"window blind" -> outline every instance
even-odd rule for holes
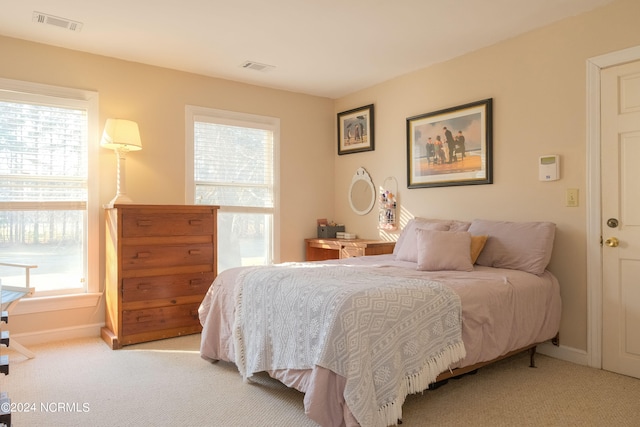
[[[260,128],[194,121],[194,175],[197,203],[227,206],[238,206],[262,208],[274,208],[273,130]]]
[[[84,205],[87,199],[87,114],[86,110],[0,101],[0,202],[53,202],[58,201],[80,202]]]

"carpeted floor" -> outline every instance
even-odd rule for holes
[[[32,361],[3,347],[2,354],[10,354],[10,376],[0,378],[0,390],[8,392],[13,406],[12,422],[14,427],[33,426],[81,427],[119,426],[289,426],[296,427],[317,426],[304,415],[301,393],[286,387],[265,375],[256,376],[253,383],[244,383],[234,364],[223,363],[210,364],[199,357],[199,334],[137,345],[112,352],[99,338],[69,341],[30,347],[38,354]],[[438,389],[407,397],[402,426],[640,426],[640,380],[582,366],[540,355],[536,356],[538,368],[528,368],[528,355],[523,354],[482,369],[476,374],[453,380]]]

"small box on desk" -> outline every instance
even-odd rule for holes
[[[317,237],[320,238],[335,238],[337,232],[344,232],[345,230],[345,226],[343,225],[337,225],[335,226],[318,226],[317,229]]]

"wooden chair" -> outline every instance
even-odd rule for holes
[[[8,323],[8,318],[12,311],[16,306],[20,299],[34,294],[35,288],[30,287],[30,270],[38,265],[34,265],[0,262],[0,266],[23,268],[25,272],[25,286],[10,286],[0,285],[1,294],[0,298],[0,302],[2,306],[2,320]],[[31,359],[35,357],[34,353],[15,340],[15,338],[11,338],[9,343],[9,336],[2,336],[2,341],[12,349]]]

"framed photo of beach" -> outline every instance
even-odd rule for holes
[[[412,117],[406,119],[407,147],[407,166],[408,188],[417,188],[485,184],[493,183],[492,172],[493,163],[492,156],[492,98]]]
[[[340,155],[374,150],[374,105],[373,104],[339,113],[337,116],[338,140],[338,154]]]

